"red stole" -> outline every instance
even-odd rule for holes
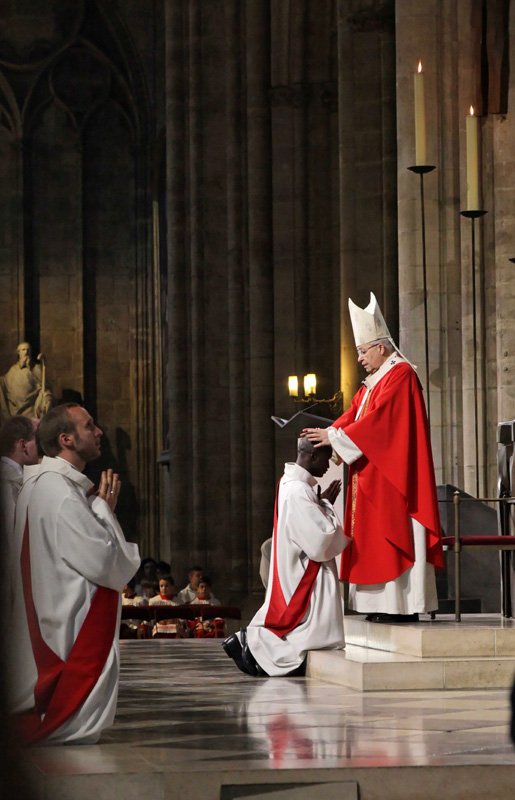
[[[66,661],[57,656],[42,638],[32,593],[28,521],[25,527],[21,557],[21,568],[27,620],[38,676],[34,692],[35,708],[18,716],[16,725],[19,735],[25,744],[30,744],[48,737],[78,711],[96,685],[111,649],[116,630],[119,596],[118,592],[105,587],[98,587],[94,595],[88,612]]]
[[[278,537],[277,532],[278,518],[277,514],[279,486],[278,484],[275,503],[274,513],[273,552],[273,563],[272,586],[268,610],[265,618],[264,627],[276,634],[279,638],[283,638],[299,625],[305,615],[308,608],[315,581],[319,571],[321,564],[310,559],[307,567],[289,602],[286,603],[280,582],[277,561],[277,555]]]

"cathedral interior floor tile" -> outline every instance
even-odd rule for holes
[[[457,779],[446,790],[447,798],[466,796],[453,793],[452,785],[466,787],[469,800],[492,796],[492,780],[499,790],[515,785],[515,749],[509,739],[509,696],[507,690],[416,691],[363,693],[306,678],[254,679],[239,672],[223,651],[219,640],[178,641],[121,641],[121,680],[116,722],[96,746],[37,747],[24,752],[29,772],[34,775],[35,798],[107,800],[116,797],[141,799],[151,786],[154,800],[226,798],[271,796],[287,800],[306,797],[307,783],[345,784],[340,798],[356,796],[357,785],[361,800],[408,798],[416,787],[416,798],[435,798],[451,772]],[[317,787],[318,796],[330,797]]]

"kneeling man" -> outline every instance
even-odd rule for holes
[[[89,462],[99,457],[102,432],[84,407],[70,403],[53,407],[42,420],[39,429],[41,445],[47,454],[38,469],[26,477],[16,507],[15,543],[20,583],[12,614],[11,661],[9,703],[19,736],[28,744],[42,741],[46,744],[95,744],[104,728],[112,724],[115,715],[119,673],[118,636],[122,588],[132,578],[140,562],[138,547],[126,541],[114,514],[120,483],[111,469],[104,473],[97,497],[91,496],[93,485],[82,471]]]
[[[283,676],[303,673],[307,650],[339,648],[344,647],[343,608],[335,558],[344,548],[347,542],[333,506],[341,487],[341,481],[333,481],[325,492],[321,492],[316,480],[326,473],[332,453],[332,447],[315,448],[306,438],[298,440],[298,457],[296,463],[287,463],[278,488],[275,511],[270,573],[265,602],[247,627],[223,641],[224,649],[242,671],[252,675]]]

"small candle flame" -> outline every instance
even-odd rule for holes
[[[422,71],[422,65],[421,61],[419,61],[418,68],[418,73],[421,73]]]
[[[474,116],[474,109],[472,105],[470,107],[470,116]]]

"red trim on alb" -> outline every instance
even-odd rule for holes
[[[304,574],[290,600],[286,603],[280,582],[277,561],[277,554],[278,500],[279,486],[278,484],[274,510],[273,553],[273,566],[272,589],[264,626],[281,638],[287,635],[300,624],[307,611],[314,586],[321,564],[310,559]]]

